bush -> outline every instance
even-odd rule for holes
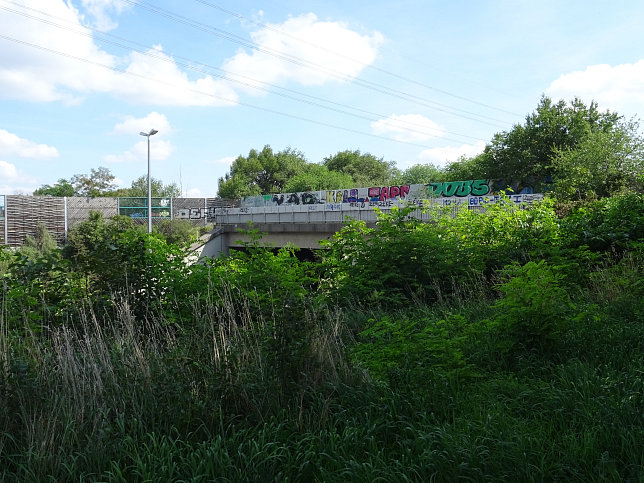
[[[509,265],[501,271],[503,279],[498,288],[502,296],[494,305],[497,313],[487,322],[497,340],[497,348],[502,353],[512,356],[519,356],[533,352],[542,355],[555,353],[560,347],[560,343],[568,326],[585,315],[578,312],[569,295],[569,291],[562,283],[563,277],[556,266],[551,266],[543,260],[536,262],[529,262],[522,266],[518,264]]]
[[[199,228],[188,220],[177,219],[175,220],[164,220],[159,224],[154,227],[153,231],[163,237],[169,245],[170,244],[185,245],[195,240],[199,233]]]

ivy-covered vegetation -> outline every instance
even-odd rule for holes
[[[186,265],[187,248],[138,231],[121,218],[106,220],[96,215],[73,230],[66,248],[58,249],[42,232],[18,251],[0,250],[0,481],[455,481],[641,481],[644,477],[644,195],[632,193],[557,207],[548,200],[524,211],[507,202],[492,206],[486,211],[433,212],[431,223],[418,223],[407,209],[381,214],[375,230],[353,221],[332,238],[316,262],[297,260],[295,246],[271,251],[250,242],[245,251],[197,265]]]

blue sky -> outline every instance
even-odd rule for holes
[[[139,131],[159,130],[151,139],[152,176],[168,183],[177,182],[185,196],[216,196],[218,178],[228,171],[233,158],[268,144],[275,150],[300,149],[311,163],[346,149],[358,149],[397,163],[401,169],[423,162],[439,165],[480,152],[496,132],[508,130],[535,109],[542,95],[568,100],[576,96],[632,118],[644,115],[644,2],[636,0],[498,1],[273,0],[269,2],[241,0],[0,0],[0,194],[30,194],[36,187],[104,166],[116,176],[119,186],[128,187],[134,179],[147,174],[147,143]]]

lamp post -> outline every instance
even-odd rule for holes
[[[140,135],[147,137],[147,161],[148,165],[147,184],[147,200],[148,222],[148,233],[152,233],[152,215],[151,208],[152,210],[151,201],[151,186],[150,163],[150,136],[151,136],[159,132],[152,128],[148,133],[140,132]]]

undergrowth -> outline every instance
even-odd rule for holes
[[[275,253],[252,245],[247,252],[185,270],[176,263],[174,247],[154,258],[160,265],[168,257],[172,277],[161,277],[153,300],[139,276],[129,285],[114,285],[124,272],[82,274],[56,253],[31,253],[28,259],[4,251],[0,324],[0,481],[354,481],[642,481],[644,477],[644,261],[640,241],[620,235],[620,250],[595,251],[569,232],[582,223],[581,214],[564,231],[547,212],[513,216],[511,211],[490,219],[492,233],[509,232],[476,254],[481,234],[471,230],[451,259],[426,276],[418,266],[410,280],[391,272],[385,281],[368,279],[385,267],[387,256],[371,257],[376,250],[385,250],[395,231],[408,249],[418,243],[437,248],[470,218],[431,224],[440,236],[422,237],[427,228],[394,215],[379,242],[377,231],[352,248],[346,242],[359,239],[350,227],[338,236],[322,265],[296,261],[292,247]],[[117,243],[113,259],[124,259],[132,249],[141,257],[132,264],[141,275],[149,261],[140,249],[139,237],[112,235]],[[424,257],[422,250],[396,249],[396,258],[428,267],[440,254]],[[532,227],[531,238],[543,230],[546,238],[531,240],[511,230]],[[55,293],[44,292],[63,283]]]

